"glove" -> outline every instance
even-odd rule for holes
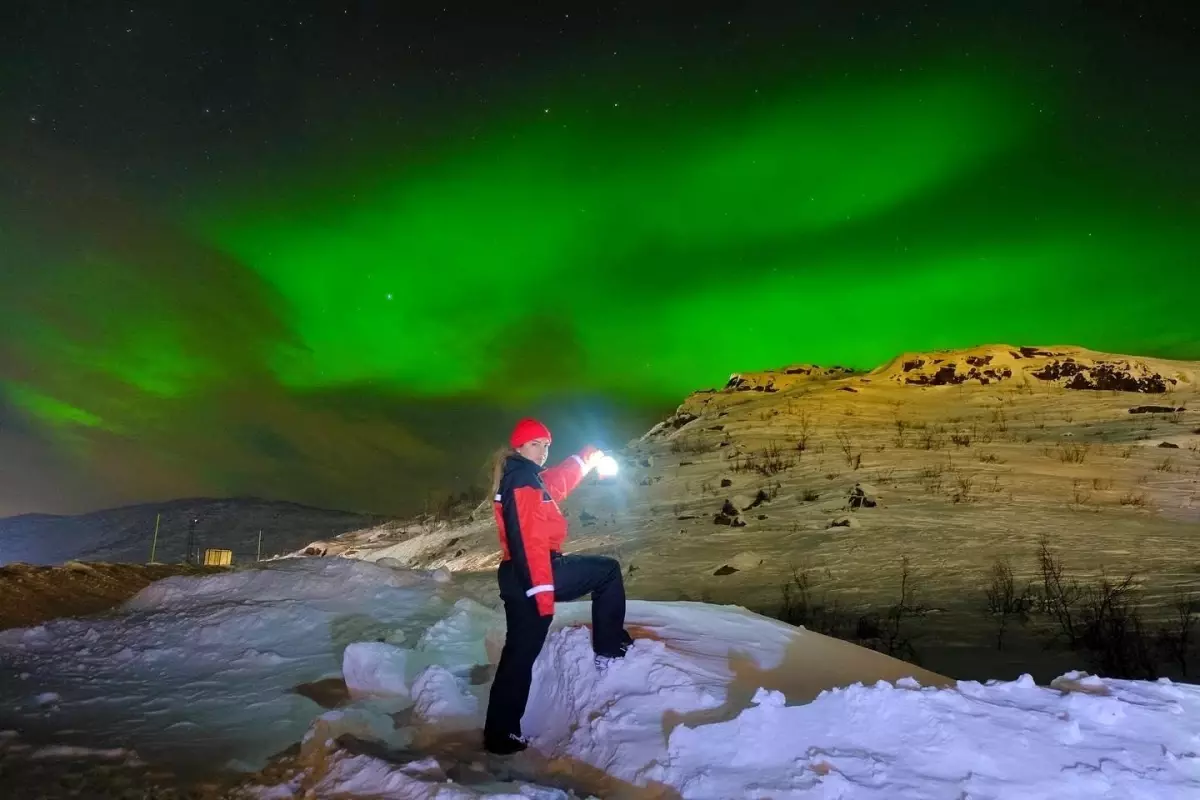
[[[606,455],[603,451],[590,445],[585,447],[581,454],[584,462],[585,472],[590,472],[596,468],[600,461]]]

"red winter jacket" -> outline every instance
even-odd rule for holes
[[[598,451],[589,447],[553,467],[544,468],[517,454],[510,455],[505,462],[499,488],[494,500],[494,512],[499,531],[499,539],[503,561],[512,560],[527,596],[534,597],[540,614],[546,617],[554,613],[554,581],[551,566],[551,553],[560,551],[567,534],[567,523],[557,503],[566,498],[589,472],[588,459]]]

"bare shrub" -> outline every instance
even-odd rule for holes
[[[908,555],[901,558],[901,571],[900,596],[897,602],[889,608],[880,626],[879,640],[884,653],[919,664],[920,660],[907,628],[906,621],[925,616],[929,609],[917,601],[917,587],[918,581],[912,570]]]
[[[919,444],[923,450],[940,450],[945,446],[944,437],[941,431],[933,429],[924,429],[918,437]]]
[[[905,420],[897,417],[894,422],[896,429],[896,434],[894,440],[894,444],[897,449],[904,449],[906,441],[906,434],[909,428],[909,423]]]
[[[850,437],[840,430],[836,436],[847,463],[853,470],[857,470],[861,467],[862,451],[855,449],[854,444]]]
[[[1155,464],[1154,468],[1156,471],[1166,473],[1173,472],[1175,468],[1173,459],[1171,457],[1167,457]]]
[[[988,452],[984,452],[979,454],[978,458],[981,463],[991,464],[998,463],[1004,463],[999,457],[992,453]]]
[[[973,482],[973,476],[956,473],[955,475],[956,489],[953,496],[953,503],[969,503],[973,498],[972,492]]]
[[[715,445],[696,436],[690,437],[680,437],[672,440],[670,446],[670,452],[677,454],[701,454],[709,452],[715,449]]]
[[[813,489],[807,489],[802,492],[801,497],[802,502],[814,502],[820,498],[820,492]]]
[[[1047,539],[1043,538],[1039,544],[1038,558],[1042,585],[1042,594],[1039,599],[1042,610],[1049,614],[1058,627],[1058,633],[1065,638],[1068,647],[1075,650],[1079,645],[1081,633],[1078,618],[1078,604],[1084,593],[1083,589],[1075,580],[1066,578],[1063,562],[1050,550]]]
[[[1196,638],[1195,633],[1197,617],[1200,612],[1200,596],[1194,593],[1186,595],[1179,591],[1172,606],[1173,614],[1169,621],[1158,630],[1157,641],[1159,647],[1165,657],[1179,666],[1181,672],[1185,678],[1189,676],[1190,653]]]
[[[1100,478],[1092,478],[1092,488],[1097,491],[1108,491],[1112,486],[1112,482],[1110,479]]]
[[[1063,463],[1083,464],[1086,459],[1090,446],[1088,443],[1076,443],[1060,442],[1058,445],[1058,454],[1059,460]]]
[[[735,462],[731,468],[735,473],[756,473],[769,477],[796,466],[796,457],[792,454],[782,450],[773,442],[766,447],[759,451],[736,456]]]
[[[1143,493],[1134,493],[1130,492],[1122,496],[1119,501],[1121,505],[1126,506],[1144,507],[1146,503],[1146,495]]]
[[[1083,483],[1077,479],[1073,481],[1073,488],[1071,505],[1077,509],[1090,502],[1091,496],[1090,492],[1085,489]]]
[[[795,457],[782,451],[776,443],[772,442],[760,452],[760,461],[757,469],[762,475],[770,476],[784,471],[796,465]]]
[[[839,609],[836,599],[830,601],[826,593],[819,600],[815,598],[810,571],[793,567],[791,576],[781,587],[782,599],[777,618],[792,625],[801,626],[819,633],[845,639],[850,637],[853,625],[851,616]]]
[[[941,464],[937,464],[922,468],[918,473],[917,477],[926,493],[933,494],[940,492],[943,484],[942,477],[945,468]]]
[[[969,447],[971,444],[972,438],[970,434],[956,432],[950,436],[950,439],[953,444],[960,447]]]
[[[997,619],[996,644],[997,650],[1003,650],[1005,636],[1010,620],[1015,619],[1023,623],[1027,621],[1033,605],[1033,588],[1027,584],[1021,591],[1017,590],[1013,570],[1007,559],[997,559],[992,566],[990,574],[990,584],[986,591],[986,609]]]
[[[1081,641],[1095,665],[1103,674],[1114,677],[1152,679],[1157,677],[1157,667],[1150,646],[1150,640],[1137,606],[1135,573],[1129,572],[1122,579],[1114,581],[1102,576],[1098,584],[1087,588],[1081,610]]]
[[[813,427],[813,421],[808,412],[802,410],[797,416],[799,432],[796,448],[797,451],[802,453],[808,450],[811,435]]]

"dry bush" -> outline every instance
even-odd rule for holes
[[[1151,646],[1151,639],[1138,609],[1135,573],[1129,572],[1122,579],[1113,581],[1102,575],[1098,584],[1087,588],[1081,609],[1080,619],[1082,626],[1081,642],[1102,674],[1113,677],[1155,679],[1158,672]]]
[[[1200,597],[1195,593],[1185,595],[1182,591],[1178,591],[1172,607],[1173,613],[1167,624],[1160,628],[1157,639],[1158,646],[1166,658],[1178,665],[1185,678],[1189,676],[1190,656],[1196,637],[1197,616],[1200,615]]]
[[[1097,583],[1086,586],[1067,576],[1063,562],[1051,551],[1044,537],[1039,546],[1038,558],[1042,582],[1041,596],[1035,599],[1034,607],[1049,615],[1056,626],[1056,635],[1062,638],[1070,649],[1086,653],[1094,668],[1106,676],[1120,678],[1153,679],[1159,674],[1154,647],[1155,641],[1173,643],[1162,647],[1166,651],[1179,642],[1190,643],[1191,621],[1186,619],[1182,624],[1159,630],[1156,637],[1149,631],[1141,615],[1136,575],[1132,570],[1116,581],[1101,573]],[[1182,654],[1186,665],[1187,650]]]
[[[1005,559],[997,559],[992,566],[990,574],[990,584],[986,592],[986,609],[997,619],[996,646],[997,650],[1003,650],[1004,638],[1010,621],[1015,618],[1022,623],[1026,622],[1033,607],[1033,589],[1028,584],[1018,592],[1011,564]]]
[[[1109,479],[1101,478],[1097,477],[1092,479],[1092,486],[1094,490],[1101,491],[1106,491],[1112,487],[1112,481]]]
[[[781,603],[776,617],[782,621],[826,635],[849,640],[854,627],[852,616],[838,608],[837,599],[831,600],[825,592],[819,600],[815,598],[810,570],[793,567],[791,576],[781,587]]]
[[[972,439],[971,435],[966,433],[957,432],[950,435],[950,439],[953,444],[960,447],[970,447]]]
[[[981,463],[989,464],[1004,463],[1003,460],[994,454],[989,452],[981,452],[978,457]]]
[[[820,498],[820,492],[813,489],[805,489],[800,496],[802,502],[814,502]]]
[[[850,437],[840,430],[836,435],[839,444],[848,465],[854,470],[858,470],[861,466],[862,454],[861,450],[856,449]]]
[[[715,445],[698,437],[679,437],[671,441],[670,450],[673,454],[701,454],[709,452],[715,449]]]
[[[912,571],[909,557],[906,555],[901,557],[901,571],[900,594],[898,601],[890,607],[880,625],[879,649],[891,656],[919,664],[920,660],[911,639],[906,623],[909,619],[924,617],[929,609],[917,600],[919,579]],[[860,627],[863,620],[860,617]]]
[[[1042,593],[1039,602],[1040,609],[1051,617],[1058,627],[1058,634],[1065,638],[1068,648],[1077,649],[1081,634],[1079,627],[1077,606],[1084,593],[1083,588],[1075,581],[1066,577],[1065,568],[1062,562],[1050,549],[1047,540],[1043,537],[1039,544],[1038,559],[1042,585]]]
[[[736,473],[755,473],[770,477],[793,467],[797,464],[795,455],[781,450],[778,445],[773,442],[766,447],[759,451],[741,455],[735,455],[732,471]]]
[[[1091,499],[1091,494],[1084,488],[1084,484],[1077,479],[1073,481],[1071,507],[1077,509],[1087,504]]]
[[[952,498],[954,503],[969,503],[973,498],[972,492],[973,484],[973,476],[963,474],[956,471],[955,476],[955,491]]]
[[[942,477],[945,468],[940,464],[935,464],[921,469],[917,474],[918,479],[926,493],[935,494],[941,491],[943,482]]]
[[[797,422],[799,430],[799,434],[796,447],[797,451],[802,453],[808,450],[809,442],[813,428],[813,420],[807,412],[802,410],[797,416]]]
[[[1171,457],[1167,457],[1154,465],[1154,469],[1159,472],[1168,473],[1174,471],[1174,462]]]
[[[1127,493],[1120,498],[1120,504],[1123,506],[1129,506],[1144,507],[1146,504],[1146,495],[1143,493],[1134,493]]]
[[[945,444],[943,432],[939,429],[924,429],[918,437],[918,441],[922,449],[927,450],[939,450],[944,448]]]
[[[1063,463],[1068,463],[1081,464],[1085,462],[1090,446],[1088,443],[1076,443],[1060,442],[1057,447],[1059,460]]]

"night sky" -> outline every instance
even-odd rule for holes
[[[408,513],[433,492],[481,481],[485,458],[520,414],[540,413],[556,428],[558,453],[585,440],[621,445],[693,390],[722,384],[730,372],[803,361],[871,367],[901,351],[995,342],[1058,344],[1177,358],[1200,358],[1200,15],[1183,4],[1122,2],[924,2],[901,14],[897,2],[639,3],[192,2],[8,2],[0,12],[0,513],[67,512],[188,495],[256,495],[348,509]]]

